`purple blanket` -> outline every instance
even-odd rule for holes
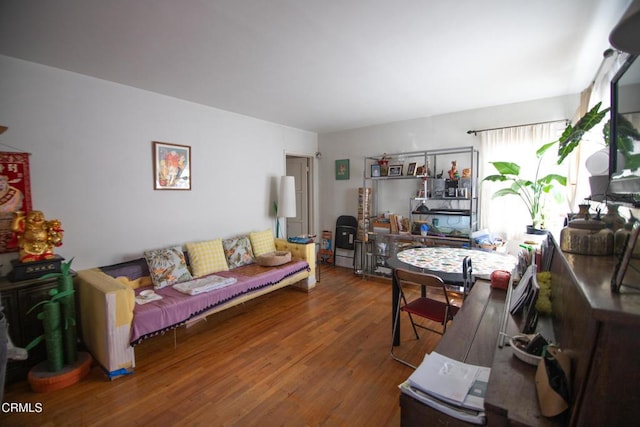
[[[187,295],[169,287],[154,291],[163,297],[161,300],[154,301],[141,305],[136,303],[134,309],[134,316],[132,324],[130,343],[136,345],[145,339],[182,325],[188,320],[216,306],[224,303],[234,298],[278,283],[288,277],[303,271],[309,271],[308,262],[295,259],[288,263],[277,267],[262,267],[254,264],[215,274],[224,277],[235,277],[237,282],[227,287],[196,295]],[[136,289],[136,296],[143,290],[153,288],[151,286]]]

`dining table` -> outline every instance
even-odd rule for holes
[[[395,277],[395,269],[402,268],[419,272],[433,274],[441,278],[449,289],[456,292],[468,292],[462,287],[465,281],[463,267],[464,258],[471,260],[472,286],[475,279],[489,280],[492,273],[497,270],[504,270],[513,275],[519,260],[514,256],[509,254],[472,248],[450,247],[424,247],[407,249],[399,252],[388,259],[388,264],[394,271],[392,275],[392,334],[393,332],[393,321],[396,317],[400,295],[400,291]],[[397,346],[400,342],[400,318],[398,315],[398,324],[393,337],[393,345]]]

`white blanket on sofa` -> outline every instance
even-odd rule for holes
[[[173,288],[183,293],[190,295],[196,295],[202,293],[209,292],[213,290],[222,288],[233,284],[237,282],[237,279],[233,277],[223,277],[214,275],[211,275],[173,285]]]

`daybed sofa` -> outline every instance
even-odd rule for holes
[[[76,280],[83,343],[111,378],[132,372],[135,366],[134,346],[146,339],[290,285],[309,291],[315,286],[315,243],[292,243],[282,239],[274,239],[271,230],[233,239],[188,243],[184,251],[181,246],[145,253],[145,257],[117,264],[79,271]],[[291,253],[291,260],[282,265],[270,266],[273,262],[255,263],[274,251]],[[184,259],[172,265],[170,259],[176,254]],[[151,292],[152,297],[161,299],[148,301],[142,296]],[[211,280],[229,282],[211,286]],[[184,288],[199,290],[189,295]],[[158,258],[164,265],[157,269]],[[201,292],[200,282],[208,291]],[[188,273],[180,269],[187,266]],[[179,285],[183,291],[176,290]]]

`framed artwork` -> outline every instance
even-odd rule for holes
[[[611,290],[615,293],[619,293],[623,285],[636,288],[638,286],[623,283],[627,270],[630,265],[632,256],[639,236],[640,236],[640,225],[636,221],[629,235],[627,235],[623,251],[620,256],[616,265],[614,271],[611,281]]]
[[[403,165],[390,165],[389,168],[388,172],[388,176],[401,176],[402,174]]]
[[[425,167],[423,166],[418,166],[416,170],[416,174],[414,175],[421,176],[425,174]]]
[[[407,171],[407,176],[414,176],[416,173],[417,163],[415,162],[411,162],[413,163],[409,163]]]
[[[13,232],[11,228],[11,224],[14,212],[19,211],[30,212],[32,207],[30,180],[29,153],[5,152],[0,152],[0,253],[18,252],[18,245],[9,245],[13,238]]]
[[[191,190],[191,150],[190,146],[153,141],[153,158],[154,190]]]
[[[338,180],[348,180],[349,178],[349,159],[344,159],[340,160],[336,160],[335,163],[335,179]]]
[[[372,164],[371,167],[371,177],[380,177],[381,175],[381,166],[378,164]]]

